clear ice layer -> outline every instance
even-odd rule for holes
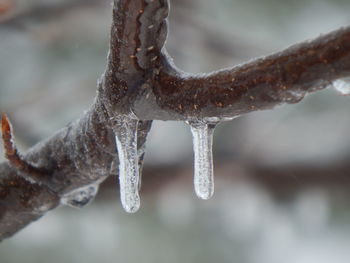
[[[199,121],[192,121],[187,123],[191,124],[190,125],[193,139],[194,159],[194,185],[195,191],[198,197],[202,199],[208,199],[213,196],[214,190],[213,160],[212,151],[213,135],[216,124]]]
[[[332,85],[333,84],[334,89],[343,95],[350,95],[350,78],[341,78],[343,79],[338,79],[334,81],[333,81]]]
[[[118,152],[119,160],[119,170],[120,192],[121,201],[122,205],[126,212],[133,213],[139,209],[140,205],[139,189],[140,183],[139,166],[138,161],[137,136],[138,120],[133,119],[127,116],[125,116],[117,120],[117,123],[114,128],[114,132],[116,137],[116,143]]]
[[[98,191],[98,186],[97,184],[95,185],[89,185],[85,187],[80,188],[69,193],[65,195],[61,198],[61,204],[67,205],[76,208],[81,208],[89,204],[93,200],[96,195]]]

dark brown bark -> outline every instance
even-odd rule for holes
[[[164,54],[160,73],[157,77],[155,83],[143,98],[137,101],[133,111],[141,119],[183,120],[187,118],[224,117],[235,117],[253,111],[273,108],[277,105],[284,103],[298,103],[306,94],[328,87],[333,80],[350,75],[350,26],[322,36],[312,41],[308,41],[291,47],[281,52],[262,58],[257,59],[239,66],[207,74],[194,75],[182,72],[169,63],[169,57]],[[149,110],[143,110],[148,106]]]
[[[117,157],[113,129],[120,120],[120,116],[125,115],[140,119],[138,133],[138,146],[140,150],[144,145],[152,120],[185,120],[199,118],[231,118],[253,111],[271,108],[282,103],[295,103],[301,100],[306,94],[326,87],[335,79],[350,75],[350,26],[322,36],[312,41],[297,45],[279,53],[230,69],[202,75],[193,75],[181,72],[173,66],[163,47],[167,32],[166,18],[168,14],[168,2],[164,0],[121,0],[114,1],[110,48],[106,70],[99,83],[97,97],[90,109],[83,117],[32,148],[24,155],[20,157],[22,163],[44,172],[44,178],[38,182],[31,170],[23,169],[10,158],[8,162],[0,164],[0,240],[10,236],[51,209],[58,206],[62,197],[74,190],[93,184],[99,184],[111,174],[115,174],[114,168]]]

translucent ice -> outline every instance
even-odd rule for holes
[[[339,79],[332,82],[334,83],[332,83],[336,91],[337,91],[343,95],[350,95],[350,78],[341,78],[343,79]]]
[[[80,188],[69,193],[65,195],[61,198],[61,202],[62,204],[77,208],[81,208],[89,204],[93,200],[96,195],[98,191],[98,185],[88,185],[88,186]]]
[[[195,191],[198,197],[202,199],[208,199],[213,196],[214,190],[213,162],[212,151],[213,134],[216,124],[217,123],[209,123],[205,121],[190,121],[191,130],[193,139],[194,159],[194,183]]]
[[[127,212],[132,213],[136,212],[140,206],[139,187],[140,183],[139,172],[137,141],[137,134],[138,120],[132,118],[128,116],[124,116],[124,117],[117,120],[114,130],[116,137],[116,143],[118,152],[119,160],[119,172],[120,190],[121,202],[123,207]]]
[[[138,190],[140,191],[142,184],[142,163],[143,157],[145,153],[145,145],[144,145],[138,148],[138,157],[139,173]]]

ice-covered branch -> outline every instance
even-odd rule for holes
[[[134,109],[135,114],[141,119],[184,120],[189,118],[226,117],[232,117],[259,110],[272,108],[277,105],[285,103],[297,103],[307,94],[330,86],[336,80],[350,75],[350,28],[349,26],[321,36],[311,41],[307,41],[290,47],[280,52],[228,69],[224,69],[213,73],[196,75],[180,71],[172,63],[167,54],[162,55],[163,62],[160,73],[151,89],[147,91],[147,95],[135,102]],[[153,110],[144,111],[146,107]]]
[[[48,211],[56,207],[61,203],[78,206],[86,202],[82,193],[93,186],[99,184],[111,174],[114,173],[112,162],[117,159],[117,155],[114,135],[109,125],[110,121],[102,104],[97,100],[90,110],[80,119],[61,130],[51,137],[39,143],[30,149],[27,153],[22,155],[23,160],[45,171],[47,176],[41,183],[26,179],[33,177],[31,170],[27,171],[17,167],[16,163],[9,161],[0,164],[0,240],[10,236],[33,221],[39,218]],[[138,148],[142,149],[150,126],[149,122],[140,121],[138,127],[139,131],[137,139]],[[139,162],[141,166],[143,157],[141,154]]]
[[[279,53],[229,69],[202,75],[193,75],[182,72],[173,66],[163,47],[167,32],[166,18],[168,14],[168,2],[164,0],[114,0],[109,54],[106,69],[99,82],[96,100],[88,112],[80,119],[33,147],[25,154],[13,154],[15,148],[11,141],[10,126],[6,127],[4,140],[8,155],[8,162],[0,163],[0,240],[8,237],[61,203],[80,207],[89,202],[97,190],[97,185],[114,172],[112,164],[119,160],[120,180],[122,188],[121,195],[124,207],[131,212],[135,211],[139,204],[138,189],[139,171],[144,155],[144,145],[153,120],[185,120],[191,124],[195,145],[196,174],[195,178],[197,194],[205,199],[210,197],[213,192],[213,183],[211,146],[213,129],[216,123],[253,111],[270,108],[282,103],[297,103],[307,94],[330,85],[333,81],[350,75],[350,27],[341,29],[304,43],[294,46]],[[36,171],[44,180],[37,180]]]

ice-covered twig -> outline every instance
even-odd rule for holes
[[[232,117],[259,110],[270,109],[278,105],[286,103],[297,103],[307,94],[329,87],[334,80],[350,76],[350,26],[320,36],[313,40],[303,42],[271,55],[253,60],[247,63],[207,74],[192,74],[183,72],[175,67],[167,54],[163,52],[160,70],[151,89],[147,94],[149,99],[142,98],[134,104],[134,113],[141,119],[186,120],[190,118],[225,117]],[[145,103],[153,111],[145,111]]]

